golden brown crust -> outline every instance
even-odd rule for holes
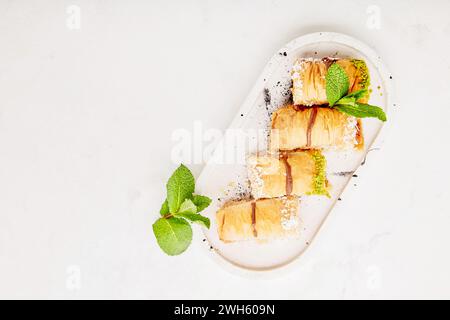
[[[311,108],[303,108],[296,106],[290,105],[277,110],[274,114],[271,127],[270,142],[270,151],[284,150],[307,149],[326,149],[330,148],[345,149],[349,149],[354,148],[362,142],[362,136],[361,123],[355,118],[332,108],[322,108],[315,107]],[[317,114],[313,125],[309,126],[311,116],[314,108],[317,108]],[[310,130],[311,141],[308,141],[308,130]]]
[[[289,154],[288,161],[291,166],[292,170],[293,190],[293,195],[304,195],[313,192],[314,187],[313,184],[314,178],[316,174],[316,165],[311,153],[312,152],[293,152]]]
[[[293,85],[292,91],[294,104],[308,106],[327,103],[325,78],[328,67],[324,61],[320,60],[302,60],[294,65],[294,70],[292,75]]]
[[[314,192],[314,178],[316,174],[316,165],[311,151],[298,151],[294,152],[287,152],[277,156],[268,155],[264,156],[250,156],[247,160],[248,173],[253,197],[257,199],[260,198],[267,198],[280,197],[286,195],[294,195],[299,196]],[[290,172],[286,171],[289,167]]]
[[[249,239],[253,237],[253,233],[251,211],[251,201],[240,201],[235,203],[230,203],[218,211],[216,217],[218,224],[219,239],[227,241],[238,241],[244,239]]]
[[[299,230],[298,209],[298,197],[283,197],[281,198],[263,199],[257,200],[239,201],[230,203],[219,210],[216,215],[219,238],[225,242],[230,242],[250,240],[254,239],[259,240],[264,240],[288,237],[297,235]],[[255,210],[251,211],[253,202]]]
[[[357,132],[356,137],[357,145],[355,146],[357,150],[363,150],[364,148],[364,137],[363,132],[362,123],[361,119],[357,119]]]

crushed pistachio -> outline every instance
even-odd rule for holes
[[[359,73],[361,79],[360,84],[362,88],[363,89],[367,89],[370,85],[370,78],[369,71],[366,64],[364,60],[354,59],[350,60]]]
[[[310,195],[324,195],[330,197],[327,187],[328,182],[326,176],[326,159],[323,155],[319,150],[313,150],[311,154],[315,163],[315,174],[313,180],[313,190],[307,194]]]
[[[357,70],[361,79],[362,80],[358,83],[361,87],[361,89],[368,89],[367,98],[369,100],[370,96],[372,90],[370,88],[369,90],[370,82],[370,76],[368,68],[364,60],[354,59],[351,60],[351,61],[353,65]]]

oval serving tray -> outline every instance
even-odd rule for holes
[[[218,237],[215,213],[227,200],[240,198],[249,192],[244,158],[249,154],[267,149],[267,136],[271,113],[290,101],[290,71],[295,60],[302,57],[313,57],[360,58],[365,60],[370,72],[372,92],[369,103],[382,107],[391,121],[389,110],[391,95],[389,75],[380,58],[370,47],[355,39],[342,34],[326,32],[319,32],[296,38],[278,51],[270,60],[237,114],[230,127],[206,165],[197,181],[197,192],[213,197],[213,202],[204,214],[211,219],[211,228],[205,232],[208,255],[212,256],[220,265],[233,272],[237,272],[241,274],[272,273],[291,267],[312,241],[343,191],[370,149],[375,147],[375,140],[380,141],[380,130],[387,124],[375,119],[362,119],[366,147],[361,151],[340,152],[328,151],[324,152],[328,162],[327,175],[332,187],[330,199],[318,196],[301,196],[300,203],[301,235],[298,239],[280,240],[263,243],[255,241],[232,243],[222,243]],[[242,141],[246,142],[243,149]]]

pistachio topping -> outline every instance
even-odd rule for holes
[[[310,195],[324,195],[330,198],[330,195],[327,189],[326,166],[326,159],[319,150],[313,150],[311,154],[315,163],[315,174],[313,180],[313,190],[307,194]]]
[[[360,75],[361,80],[359,84],[360,84],[362,89],[367,89],[370,85],[370,77],[368,68],[364,60],[354,59],[351,60],[351,61],[355,68],[356,68]]]

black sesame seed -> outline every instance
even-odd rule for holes
[[[355,174],[352,176],[355,177],[355,178],[359,176]]]

